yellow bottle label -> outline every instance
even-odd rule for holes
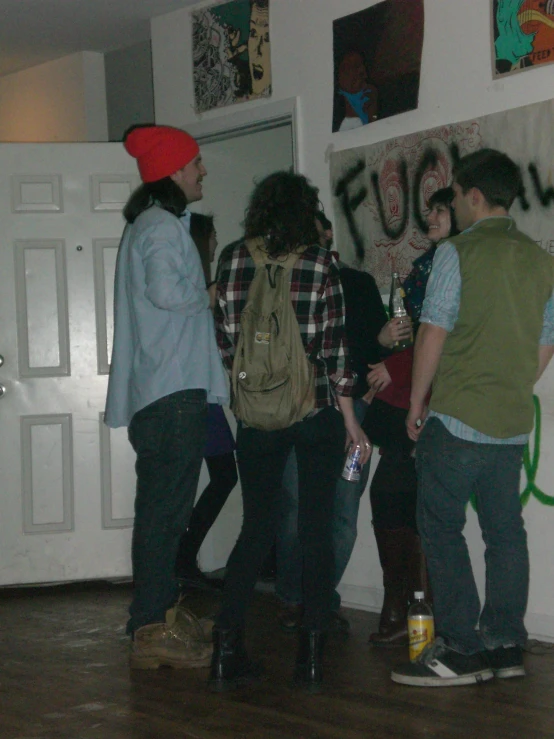
[[[432,616],[416,616],[408,619],[409,647],[409,656],[411,661],[415,661],[427,644],[434,640],[434,620]]]

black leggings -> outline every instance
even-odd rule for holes
[[[405,425],[407,410],[395,407],[378,399],[374,399],[368,409],[363,424],[363,429],[374,444],[380,447],[381,456],[370,486],[370,497],[374,529],[389,530],[407,527],[416,530],[417,479],[414,459],[411,455],[415,444],[408,437]]]
[[[234,453],[228,453],[204,458],[210,475],[210,481],[196,503],[190,518],[188,528],[181,538],[176,564],[177,575],[196,563],[198,552],[208,532],[214,523],[238,480],[237,470]]]
[[[292,447],[297,453],[299,496],[298,526],[303,558],[304,627],[309,630],[325,630],[330,623],[334,580],[334,563],[332,533],[332,521],[336,484],[344,459],[345,430],[341,414],[330,406],[315,415],[288,428],[269,432],[241,426],[237,430],[237,454],[243,497],[243,523],[241,532],[227,565],[227,571],[220,612],[216,620],[217,626],[222,629],[241,628],[244,624],[246,613],[262,563],[274,540],[282,512],[283,495],[282,488],[283,472]]]

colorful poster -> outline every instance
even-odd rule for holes
[[[193,37],[192,41],[195,108],[198,113],[244,101],[271,95],[271,80],[269,0],[234,0],[192,12]]]
[[[386,0],[365,10],[341,18],[333,22],[334,97],[332,131],[341,131],[353,129],[384,118],[417,108],[418,102],[424,19],[423,0]]]
[[[428,248],[426,218],[428,211],[427,202],[434,191],[451,183],[453,162],[459,157],[486,146],[504,151],[521,166],[525,188],[511,210],[518,225],[550,253],[554,251],[554,138],[544,133],[554,130],[554,100],[489,115],[362,147],[331,153],[331,178],[334,197],[335,223],[335,243],[344,261],[364,268],[374,276],[382,292],[388,291],[392,271],[398,271],[403,278],[407,275],[414,260]]]
[[[493,76],[498,78],[540,65],[554,62],[554,0],[492,0],[493,58]]]

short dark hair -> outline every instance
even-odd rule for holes
[[[454,166],[453,175],[454,182],[458,184],[464,194],[474,187],[480,190],[489,206],[509,209],[522,188],[522,181],[520,169],[506,154],[497,150],[486,148],[470,154],[459,160]]]
[[[454,195],[453,187],[449,187],[441,188],[433,193],[430,197],[427,204],[429,209],[431,210],[436,206],[442,205],[448,207],[450,211],[451,226],[449,236],[451,237],[457,235],[459,232],[454,212],[451,206]]]
[[[209,249],[209,241],[211,234],[215,231],[214,220],[214,216],[196,213],[191,213],[190,228],[190,234],[198,250],[201,260],[207,285],[211,280],[211,267]]]
[[[319,209],[317,188],[311,184],[305,176],[286,171],[278,171],[266,177],[257,184],[250,197],[244,221],[246,238],[264,237],[267,253],[271,256],[290,253],[299,246],[320,243],[315,223],[316,214]]]

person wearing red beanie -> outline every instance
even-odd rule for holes
[[[156,181],[172,175],[179,170],[183,168],[199,155],[199,146],[195,139],[183,130],[167,126],[155,126],[137,126],[130,130],[125,137],[124,146],[127,152],[136,159],[142,181],[146,183]]]
[[[185,131],[166,126],[138,126],[129,131],[124,141],[125,150],[136,158],[142,182],[129,199],[123,211],[127,223],[118,252],[115,277],[114,316],[114,337],[105,418],[109,427],[127,426],[129,440],[137,455],[137,481],[132,551],[134,588],[127,631],[132,637],[130,664],[132,668],[151,669],[164,665],[175,667],[199,667],[208,665],[212,649],[202,639],[203,629],[193,615],[176,606],[180,594],[175,568],[180,537],[186,531],[196,493],[205,444],[207,403],[227,403],[228,385],[216,344],[213,320],[200,257],[190,235],[190,214],[187,205],[202,198],[202,181],[206,174],[197,142]]]

